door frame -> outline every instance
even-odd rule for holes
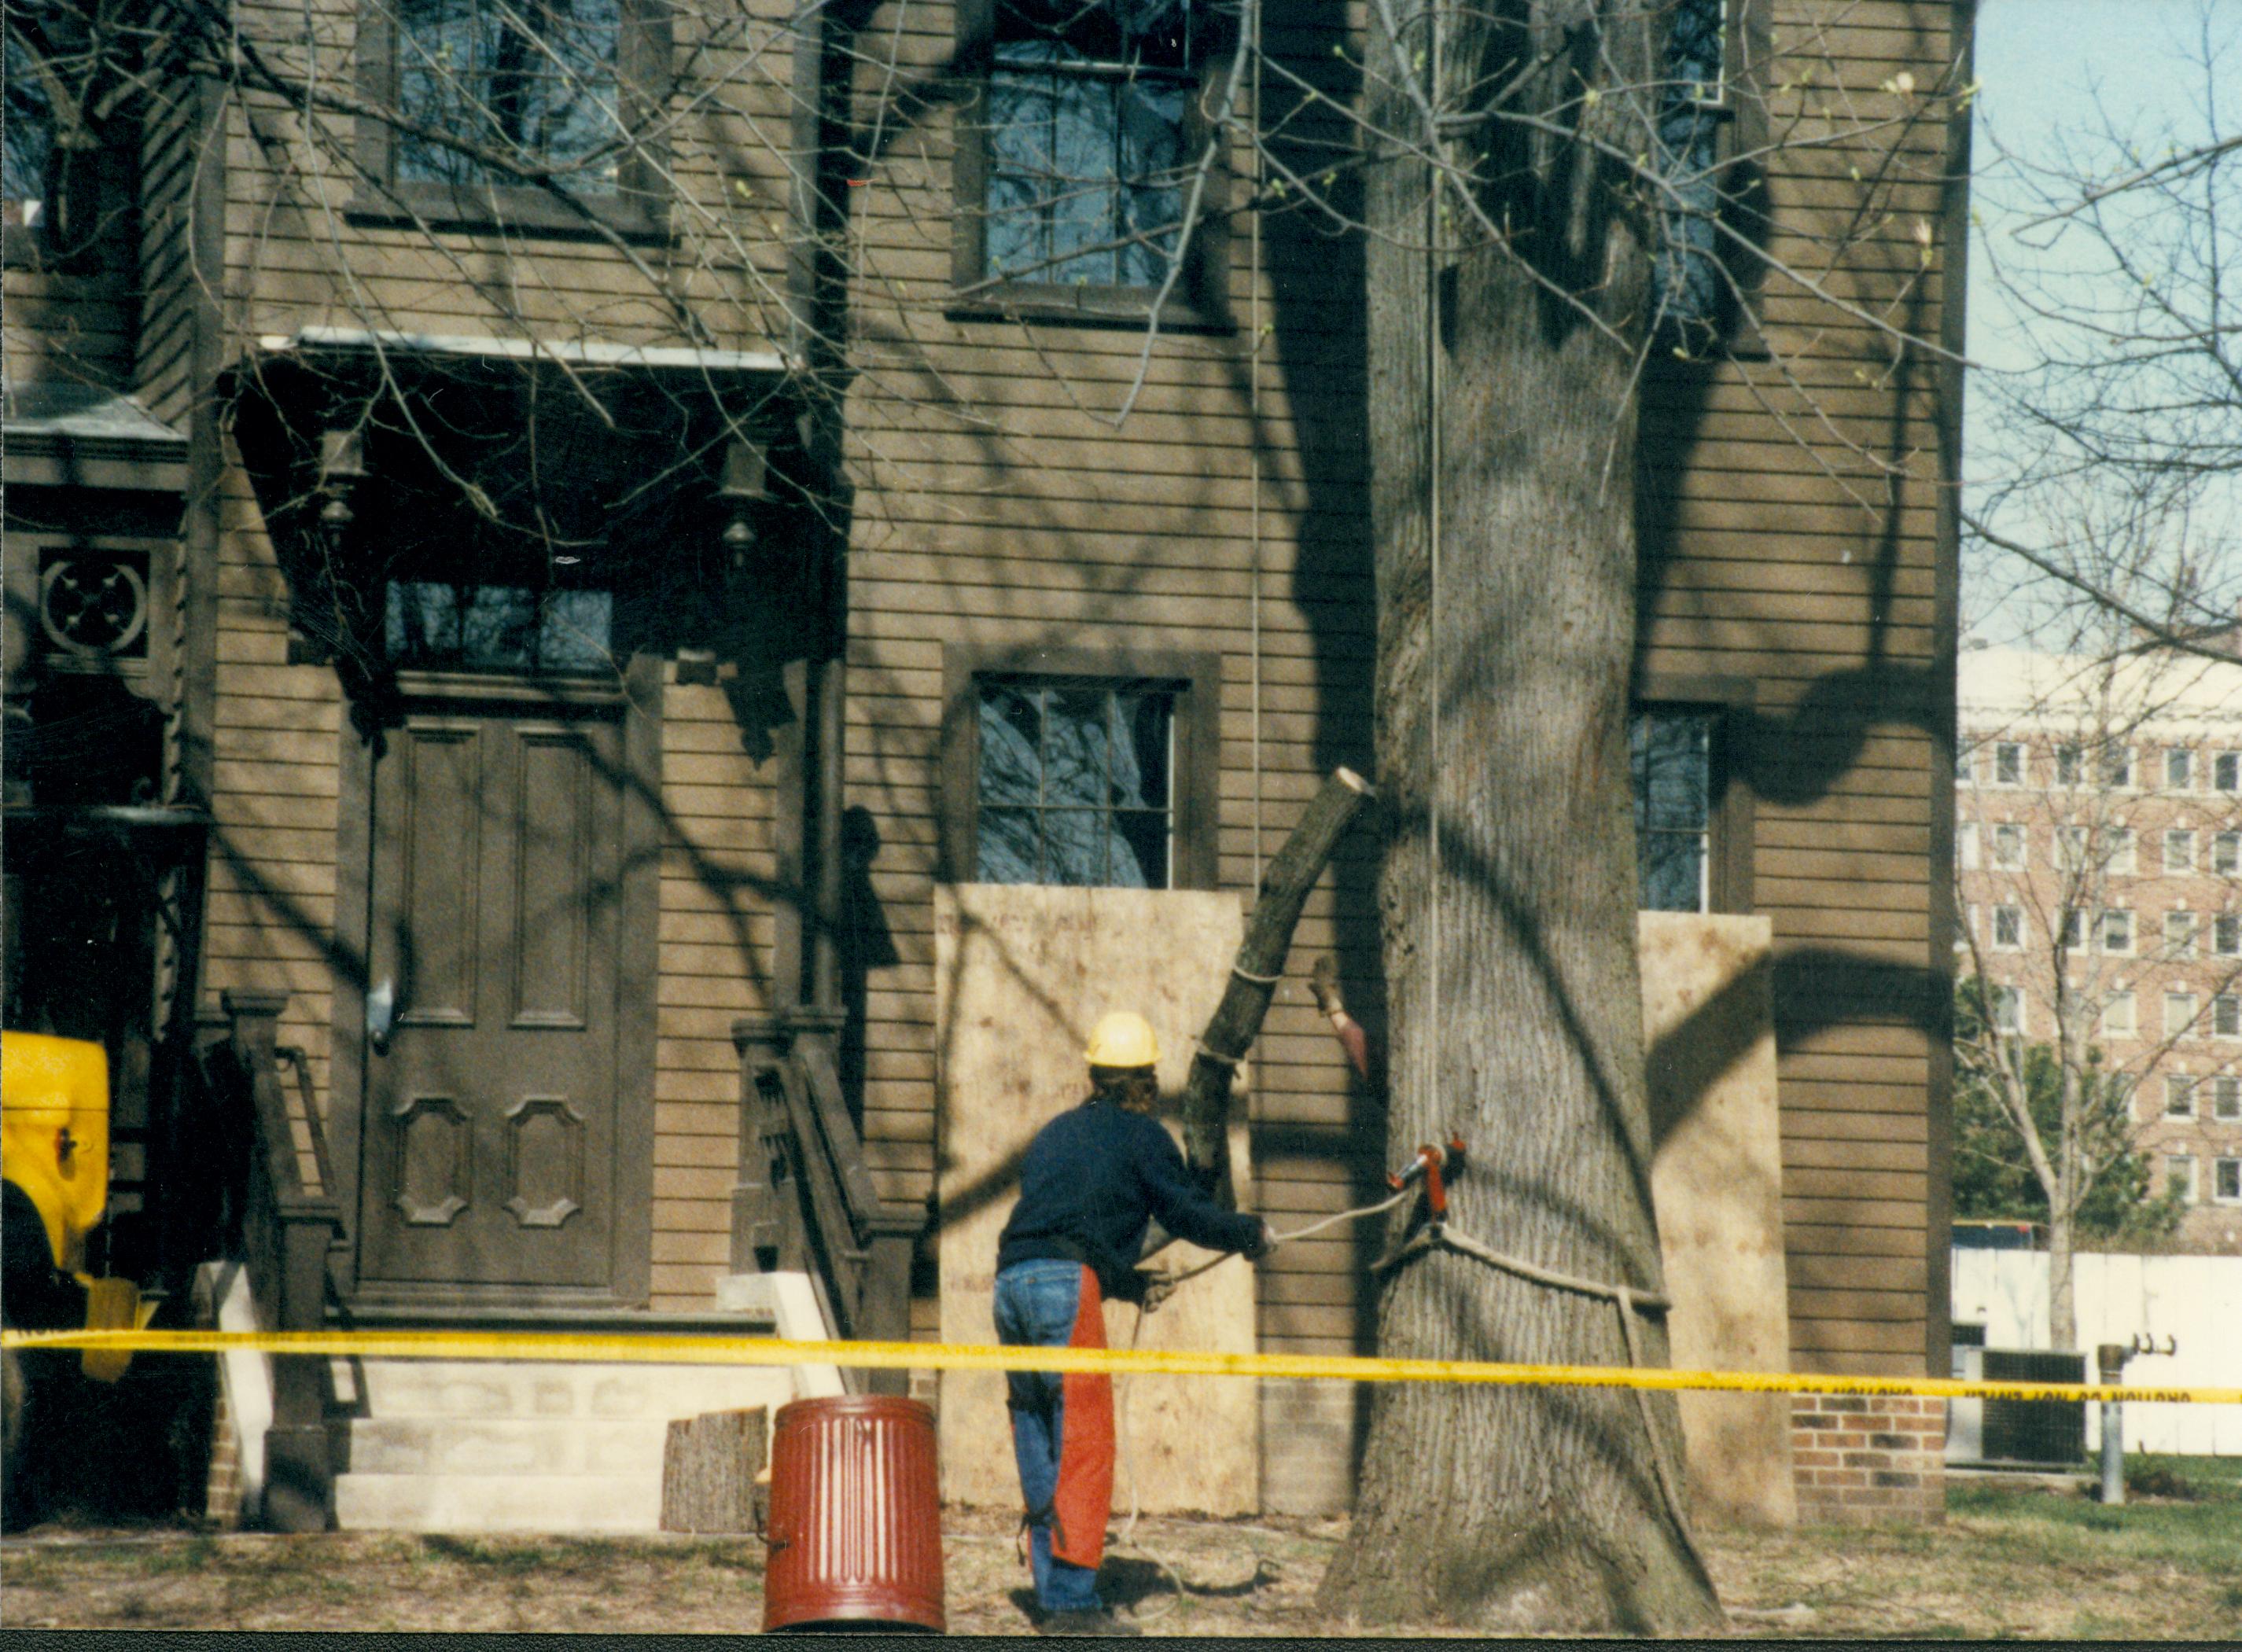
[[[654,1168],[654,1091],[658,1023],[661,718],[665,661],[658,655],[638,655],[623,668],[621,686],[591,681],[496,679],[451,673],[399,673],[398,686],[406,703],[468,710],[476,706],[621,704],[626,785],[621,802],[622,898],[618,918],[614,1207],[608,1292],[560,1287],[492,1294],[465,1286],[382,1290],[378,1306],[498,1310],[528,1318],[544,1311],[643,1307],[650,1299]],[[364,1118],[367,1076],[365,1057],[366,974],[373,869],[373,751],[346,717],[342,721],[336,858],[337,883],[328,1132],[339,1198],[350,1226],[351,1244],[333,1255],[332,1272],[346,1301],[357,1301]]]

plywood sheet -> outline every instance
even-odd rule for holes
[[[1159,1071],[1170,1129],[1196,1038],[1218,1001],[1242,934],[1242,907],[1236,893],[977,885],[939,886],[936,892],[938,1183],[941,1339],[949,1343],[993,1344],[991,1304],[996,1242],[1017,1196],[1017,1162],[1037,1128],[1085,1094],[1084,1048],[1091,1024],[1107,1010],[1134,1009],[1151,1021],[1163,1050]],[[1145,1512],[1255,1513],[1259,1511],[1258,1384],[1245,1380],[1135,1375],[1118,1381],[1122,1464],[1115,1507],[1130,1507],[1131,1467],[1137,1506]],[[945,1498],[963,1503],[1016,1507],[1019,1497],[1000,1373],[943,1372],[938,1430]],[[1111,1346],[1251,1352],[1255,1348],[1253,1269],[1235,1259],[1192,1281],[1138,1328],[1133,1306],[1109,1305],[1105,1326]],[[1231,1133],[1242,1206],[1252,1199],[1243,1125]],[[1181,1272],[1210,1255],[1178,1243],[1158,1262]],[[1243,1119],[1246,1073],[1241,1069],[1233,1116]]]
[[[1781,1205],[1781,1152],[1769,986],[1770,923],[1766,917],[1642,912],[1639,931],[1654,1144],[1653,1189],[1672,1308],[1670,1360],[1677,1369],[1788,1370],[1789,1346]],[[1693,1505],[1699,1518],[1758,1524],[1795,1524],[1788,1395],[1684,1393],[1680,1396]]]

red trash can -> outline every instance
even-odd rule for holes
[[[764,1630],[820,1628],[913,1628],[943,1634],[945,1626],[936,1432],[931,1409],[911,1399],[879,1395],[842,1395],[795,1401],[781,1408],[775,1420],[770,1460]]]

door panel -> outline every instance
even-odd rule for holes
[[[617,1183],[618,995],[624,859],[619,779],[624,770],[621,716],[528,715],[478,708],[475,715],[416,714],[392,732],[373,772],[369,980],[390,983],[396,1011],[389,1039],[367,1037],[360,1181],[359,1288],[460,1286],[483,1299],[613,1290]]]

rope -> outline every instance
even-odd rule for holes
[[[1231,973],[1237,977],[1252,984],[1273,987],[1284,978],[1281,973],[1271,975],[1259,975],[1248,971],[1240,965],[1233,964]]]
[[[1618,1312],[1628,1370],[1644,1369],[1635,1321],[1638,1313],[1667,1313],[1672,1306],[1666,1296],[1622,1285],[1612,1285],[1543,1267],[1498,1252],[1469,1236],[1453,1232],[1437,1221],[1420,1229],[1409,1240],[1373,1266],[1373,1274],[1390,1271],[1411,1258],[1433,1247],[1444,1247],[1537,1285],[1596,1297],[1612,1302]],[[1689,1530],[1679,1491],[1644,1388],[1636,1387],[1633,1393],[1648,1442],[1655,1475],[1675,1530],[1686,1538]]]

